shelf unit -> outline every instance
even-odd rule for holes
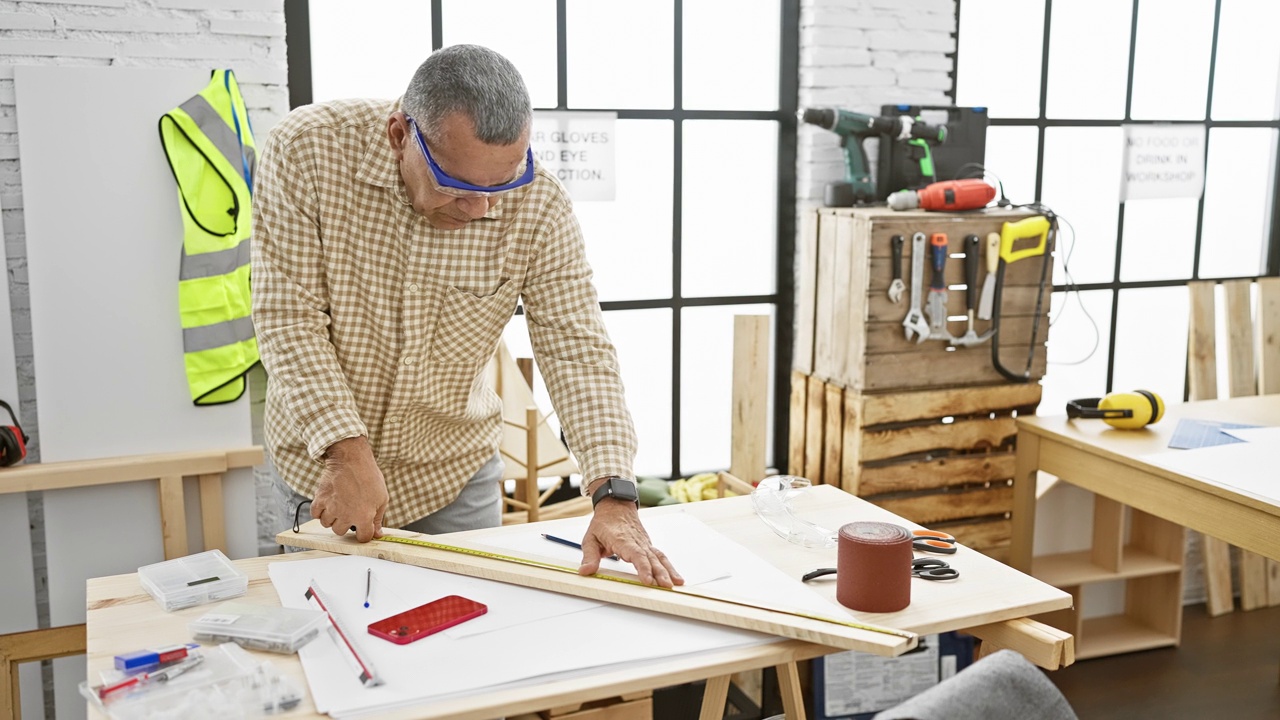
[[[1036,619],[1075,635],[1077,660],[1176,645],[1180,642],[1182,610],[1182,586],[1184,530],[1181,526],[1129,507],[1129,541],[1125,542],[1125,505],[1095,494],[1091,548],[1084,551],[1041,556],[1033,559],[1033,576],[1071,594],[1074,600],[1073,608],[1043,615]],[[1124,611],[1117,615],[1084,619],[1082,615],[1082,590],[1089,584],[1122,580],[1125,585]]]

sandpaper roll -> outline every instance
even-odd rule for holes
[[[858,521],[840,527],[838,535],[836,593],[838,602],[851,609],[864,612],[894,612],[906,608],[910,601],[911,562],[913,558],[911,534],[903,527],[886,522]]]

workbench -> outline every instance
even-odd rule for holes
[[[1182,606],[1183,528],[1190,528],[1272,559],[1280,560],[1280,489],[1268,500],[1154,465],[1141,457],[1166,450],[1180,418],[1223,421],[1264,426],[1280,426],[1280,394],[1170,405],[1159,423],[1137,430],[1114,429],[1098,420],[1070,420],[1064,416],[1017,418],[1018,428],[1011,565],[1079,596],[1084,586],[1098,582],[1123,581],[1127,584],[1124,614],[1084,620],[1079,601],[1074,610],[1045,620],[1077,637],[1079,658],[1177,645],[1180,639]],[[1036,497],[1042,471],[1095,494],[1095,517],[1090,551],[1033,557]],[[1126,540],[1123,506],[1131,507],[1131,529]]]
[[[514,689],[497,688],[465,697],[453,698],[386,715],[390,717],[477,719],[516,714],[633,693],[708,678],[702,714],[703,718],[721,718],[730,673],[777,665],[788,718],[805,717],[794,662],[834,652],[832,648],[808,642],[780,638],[768,644],[701,653],[664,662],[603,668],[588,675],[562,679],[553,676],[537,686]],[[1015,648],[1042,667],[1053,669],[1073,663],[1074,653],[1071,636],[1025,619],[1029,615],[1068,608],[1070,595],[962,546],[947,560],[963,574],[954,582],[913,581],[911,604],[901,612],[878,614],[848,612],[851,620],[923,634],[965,629],[993,646]],[[89,580],[87,591],[88,670],[91,677],[110,665],[114,654],[134,649],[188,641],[187,621],[209,611],[210,605],[166,613],[140,588],[136,573]],[[749,496],[641,510],[642,517],[667,512],[687,512],[796,578],[816,567],[834,565],[834,550],[808,550],[782,540],[755,516]],[[896,522],[911,529],[917,526],[831,486],[816,486],[793,500],[797,516],[832,529],[857,519]],[[250,577],[247,601],[269,605],[280,604],[266,571],[270,564],[326,556],[326,552],[308,552],[235,561]],[[521,530],[518,525],[432,537],[437,543],[485,538]],[[302,688],[307,688],[298,657],[263,654]],[[403,545],[376,542],[355,548],[373,554]],[[834,600],[835,582],[812,583],[813,590]],[[290,717],[316,716],[309,696]],[[653,589],[637,589],[679,598],[679,594]],[[559,573],[517,566],[528,572]],[[601,582],[569,575],[566,579]]]

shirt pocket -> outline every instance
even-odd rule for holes
[[[430,357],[433,362],[452,364],[473,364],[480,365],[489,360],[505,327],[514,313],[519,289],[516,282],[508,280],[500,284],[493,294],[481,296],[450,286],[445,291],[434,335]]]

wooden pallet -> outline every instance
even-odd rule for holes
[[[804,468],[798,473],[816,482],[835,485],[914,522],[955,534],[962,543],[1002,560],[1006,555],[1011,533],[1012,487],[1016,413],[1033,413],[1042,393],[1039,384],[1015,384],[878,394],[847,390],[799,372],[792,372],[790,468]]]

